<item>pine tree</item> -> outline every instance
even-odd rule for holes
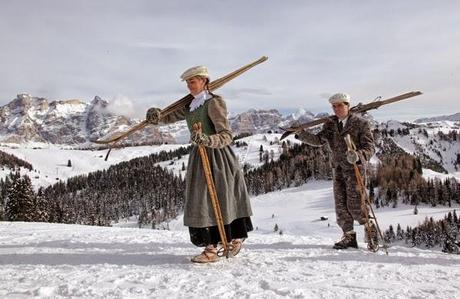
[[[403,240],[404,238],[404,232],[401,227],[399,223],[398,222],[396,236],[397,240]]]
[[[25,175],[21,178],[18,172],[14,174],[10,174],[11,184],[7,189],[5,214],[8,221],[34,221],[34,204],[35,196],[30,179],[29,177]]]
[[[43,194],[43,189],[44,188],[40,187],[35,197],[34,204],[35,208],[34,213],[34,221],[41,222],[47,222],[49,218],[48,205],[48,203],[46,199]]]

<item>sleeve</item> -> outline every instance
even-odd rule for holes
[[[295,135],[295,138],[309,145],[317,147],[321,147],[327,143],[327,135],[328,129],[326,124],[324,124],[322,130],[316,134],[311,133],[309,130],[303,130]]]
[[[360,148],[356,149],[359,157],[361,161],[369,161],[372,156],[374,155],[375,151],[375,147],[373,135],[370,126],[369,122],[366,121],[363,125],[363,129],[359,139]]]
[[[227,110],[225,102],[222,98],[218,97],[214,97],[209,103],[208,108],[208,115],[214,125],[216,132],[217,133],[209,136],[211,142],[209,147],[218,148],[222,148],[226,146],[230,145],[233,140],[232,134],[227,117]]]
[[[179,121],[186,119],[185,118],[186,107],[184,107],[180,109],[171,113],[166,116],[162,116],[160,112],[160,123],[162,124],[166,124],[173,123]]]

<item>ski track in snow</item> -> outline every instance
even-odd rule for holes
[[[360,249],[336,251],[330,247],[340,235],[339,228],[335,225],[330,182],[317,181],[309,183],[297,188],[292,188],[252,198],[254,212],[253,223],[257,230],[251,232],[240,254],[233,258],[222,258],[215,264],[194,264],[190,262],[190,257],[200,252],[200,248],[195,247],[190,243],[187,230],[180,219],[170,222],[170,230],[156,230],[127,227],[97,227],[61,224],[0,222],[0,298],[249,298],[456,298],[460,292],[460,256],[444,254],[437,248],[430,250],[406,247],[402,244],[391,246],[388,256],[381,250],[376,253],[367,252],[361,228],[356,227]],[[378,209],[377,214],[384,227],[393,222],[408,218],[412,210],[411,206],[394,209]],[[283,231],[283,235],[273,232],[275,222]],[[321,215],[327,216],[329,221],[318,221]],[[134,226],[134,223],[119,223],[118,226]],[[412,215],[418,222],[424,219],[419,215]],[[438,218],[445,216],[438,207]],[[420,207],[421,211],[430,211],[430,207]]]

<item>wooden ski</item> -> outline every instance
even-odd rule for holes
[[[395,97],[383,100],[379,100],[371,102],[367,104],[359,104],[351,108],[350,107],[350,112],[357,113],[362,113],[366,111],[379,108],[381,106],[385,105],[406,99],[416,96],[423,94],[419,91],[412,91],[414,92],[409,92]],[[285,131],[282,135],[280,139],[281,140],[292,134],[304,129],[310,128],[320,124],[324,123],[333,116],[326,117],[315,120],[302,124],[298,126],[294,126],[287,128],[279,128],[284,131]]]
[[[228,82],[239,76],[250,69],[259,64],[265,62],[268,58],[267,56],[263,56],[257,60],[238,69],[224,76],[209,83],[208,88],[211,92],[221,87]],[[101,140],[97,140],[91,141],[98,144],[108,144],[115,143],[150,124],[145,120],[140,123],[128,129],[127,131],[116,134],[109,138]],[[164,117],[182,108],[191,103],[193,97],[190,93],[179,100],[175,102],[161,110],[160,122],[162,117]]]

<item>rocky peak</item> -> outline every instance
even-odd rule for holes
[[[35,109],[40,110],[48,109],[48,101],[43,98],[33,97],[29,94],[25,93],[21,93],[8,104],[2,108],[2,110],[15,111],[21,115],[25,115],[27,111],[31,109],[31,108]]]
[[[264,132],[275,129],[282,119],[282,116],[277,109],[265,110],[261,110],[251,109],[246,112],[237,115],[230,120],[232,131],[239,133],[257,133]]]
[[[11,143],[42,142],[56,144],[77,145],[88,143],[92,140],[101,138],[114,131],[120,131],[138,123],[139,121],[112,114],[106,110],[108,102],[96,96],[89,104],[78,99],[59,100],[50,102],[44,98],[38,98],[22,92],[8,104],[0,108],[0,142]],[[143,134],[138,134],[139,139],[129,141],[133,143],[147,143],[157,141],[173,142],[173,137],[167,134],[161,134],[157,127],[152,127]]]

